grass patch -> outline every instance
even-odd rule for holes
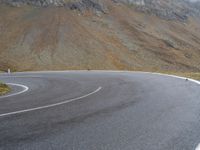
[[[0,96],[5,94],[9,92],[10,90],[9,86],[5,85],[7,84],[0,83]]]

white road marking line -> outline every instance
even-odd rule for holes
[[[99,87],[99,88],[92,92],[83,96],[71,99],[61,102],[53,104],[43,106],[39,107],[32,108],[18,111],[12,112],[1,114],[0,113],[0,117],[12,115],[19,114],[27,112],[31,112],[32,111],[44,109],[53,107],[69,103],[75,101],[85,98],[98,92],[103,88],[101,87]]]
[[[184,77],[173,75],[166,74],[158,73],[152,73],[150,74],[155,74],[163,76],[167,76],[181,79],[186,80],[187,78],[189,82],[190,81],[200,85],[200,81],[195,80],[190,78]],[[147,71],[147,73],[148,73],[148,72]]]
[[[0,96],[0,99],[9,97],[18,95],[23,93],[29,90],[30,89],[26,86],[21,84],[11,83],[5,83],[8,85],[18,86],[23,88],[23,90],[19,92],[7,95],[3,96]]]
[[[14,72],[18,74],[22,73],[27,74],[32,73],[36,74],[43,73],[63,73],[78,72],[102,72],[106,73],[106,72],[110,73],[108,72],[113,73],[111,72],[116,73],[114,72],[121,73],[143,73],[154,74],[166,76],[169,76],[182,79],[189,79],[189,80],[198,84],[200,84],[200,81],[199,81],[192,79],[184,77],[182,77],[174,75],[167,74],[154,72],[150,72],[134,71],[122,71],[118,70],[120,71],[116,70],[89,70],[91,71],[85,70],[70,70],[58,71],[54,71],[48,70],[50,71],[35,71],[19,72]],[[23,77],[25,76],[20,76]],[[2,77],[4,77],[3,75]],[[11,75],[10,77],[12,77]]]
[[[166,76],[173,77],[181,79],[185,79],[183,80],[187,79],[192,82],[199,84],[200,84],[200,81],[195,80],[190,78],[177,76],[175,75],[166,74],[162,73],[150,72],[134,71],[125,71],[109,70],[89,70],[91,71],[85,70],[74,70],[58,71],[54,71],[48,70],[50,71],[37,71],[33,72],[35,71],[23,72],[15,72],[19,74],[22,73],[28,74],[31,73],[37,74],[42,73],[65,73],[76,72],[74,73],[79,72],[99,72],[106,73],[106,72],[110,73],[114,72],[113,73],[117,72],[115,73],[143,73],[152,74]]]
[[[103,87],[99,87],[98,89],[93,92],[81,97],[76,98],[66,101],[59,103],[49,105],[35,108],[13,112],[2,114],[0,114],[0,117],[5,116],[27,112],[41,109],[46,108],[52,107],[60,105],[71,102],[77,100],[78,100],[93,94],[101,90],[102,88]],[[200,81],[199,81],[192,79],[184,77],[182,77],[174,75],[165,74],[152,72],[148,72],[134,71],[115,71],[109,70],[105,71],[99,70],[92,70],[89,72],[108,72],[109,74],[109,72],[113,73],[111,72],[126,73],[141,73],[152,74],[171,77],[182,79],[188,79],[188,81],[190,81],[200,85]],[[42,72],[29,72],[32,73],[63,73],[67,72],[65,73],[72,72],[82,72],[80,71],[44,71]],[[81,70],[87,72],[89,71],[86,70]],[[27,73],[29,73],[28,71]],[[12,94],[11,96],[13,96]]]
[[[108,72],[113,73],[138,73],[149,74],[153,74],[163,76],[165,76],[177,78],[185,80],[188,79],[188,81],[190,81],[200,85],[200,81],[195,80],[190,78],[184,77],[173,75],[161,73],[153,72],[149,72],[135,71],[119,71],[115,70],[117,71],[113,70],[104,70],[106,71],[100,70],[92,70],[89,72],[105,72],[106,74],[106,72],[110,73]]]
[[[200,150],[200,142],[197,147],[196,146],[195,150]]]

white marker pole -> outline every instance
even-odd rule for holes
[[[8,70],[8,74],[12,73],[11,72],[10,67]]]

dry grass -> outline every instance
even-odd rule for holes
[[[0,83],[0,95],[3,95],[9,92],[10,90],[10,89],[6,84]]]

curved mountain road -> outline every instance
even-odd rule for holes
[[[0,97],[0,150],[62,150],[148,150],[194,150],[200,142],[200,85],[196,83],[182,79],[150,73],[89,71],[71,71],[67,72],[44,72],[28,73],[0,74],[0,81],[8,83],[12,83],[13,90],[11,94],[19,92],[15,95]],[[27,90],[21,87],[14,86],[14,84],[28,86]]]

